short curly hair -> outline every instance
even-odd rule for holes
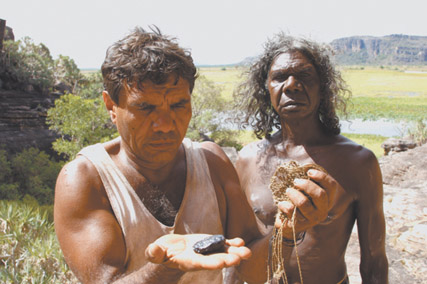
[[[246,77],[242,84],[240,84],[235,94],[239,108],[245,113],[242,123],[243,127],[250,125],[259,139],[265,137],[269,139],[274,128],[281,130],[280,117],[272,106],[268,89],[266,84],[270,68],[275,58],[282,53],[290,53],[299,52],[306,56],[314,66],[320,78],[320,90],[321,100],[319,108],[319,118],[326,132],[332,135],[338,135],[340,131],[339,119],[336,113],[337,108],[346,113],[346,101],[351,95],[340,73],[331,62],[332,51],[330,47],[315,42],[307,39],[293,37],[280,32],[266,42],[263,54],[250,66],[249,70],[245,73]]]
[[[105,59],[102,65],[101,69],[104,81],[104,86],[111,98],[115,103],[119,103],[119,96],[125,83],[126,85],[136,84],[139,89],[145,80],[149,80],[156,84],[162,84],[166,82],[170,75],[175,76],[177,81],[180,78],[187,80],[190,86],[190,92],[192,92],[197,75],[197,71],[190,53],[188,50],[182,48],[176,43],[176,39],[163,35],[157,27],[150,28],[151,31],[147,31],[137,26],[131,33],[108,48]]]

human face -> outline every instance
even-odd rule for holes
[[[315,68],[305,55],[299,52],[293,52],[291,53],[282,53],[275,58],[270,68],[267,83],[272,105],[280,117],[288,120],[291,119],[310,117],[314,118],[317,117],[317,112],[320,102],[320,92],[319,77]]]
[[[143,82],[142,88],[129,87],[125,87],[122,92],[119,99],[119,104],[114,107],[115,117],[113,121],[116,125],[122,139],[123,145],[128,155],[138,163],[142,163],[144,167],[161,167],[172,161],[175,157],[186,133],[189,122],[191,118],[191,96],[188,82],[181,78],[176,82],[175,76],[170,76],[165,84],[157,85],[149,81]]]

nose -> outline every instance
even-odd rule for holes
[[[174,123],[173,112],[171,111],[163,110],[159,110],[153,119],[152,128],[153,126],[153,131],[166,133],[172,131],[174,127]]]
[[[285,93],[287,92],[294,93],[301,90],[302,87],[300,82],[297,79],[297,78],[292,75],[288,77],[284,84],[283,88],[283,92]]]

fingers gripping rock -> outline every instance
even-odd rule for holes
[[[290,201],[286,193],[286,188],[294,188],[294,179],[309,179],[307,172],[308,170],[313,169],[319,170],[327,173],[324,168],[316,164],[312,164],[300,165],[295,161],[290,161],[279,166],[271,178],[269,187],[272,192],[274,201],[275,201],[276,205],[280,202],[285,201]]]

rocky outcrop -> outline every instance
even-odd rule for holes
[[[406,150],[415,148],[418,145],[411,139],[405,139],[389,138],[381,144],[381,146],[384,150],[384,155],[386,156],[390,153],[397,152],[401,152],[406,151]]]
[[[398,65],[402,64],[407,65],[422,65],[427,64],[427,37],[423,36],[395,35],[391,35],[382,37],[362,36],[356,36],[337,39],[331,42],[331,44],[336,53],[336,59],[339,64],[373,64],[394,65]]]
[[[0,90],[0,145],[3,145],[9,152],[14,153],[19,152],[26,148],[35,147],[50,154],[55,154],[51,147],[52,142],[57,138],[56,134],[50,130],[46,124],[46,120],[47,110],[54,105],[54,100],[59,96],[54,94],[48,94],[46,95],[35,92],[30,92],[7,90]]]

